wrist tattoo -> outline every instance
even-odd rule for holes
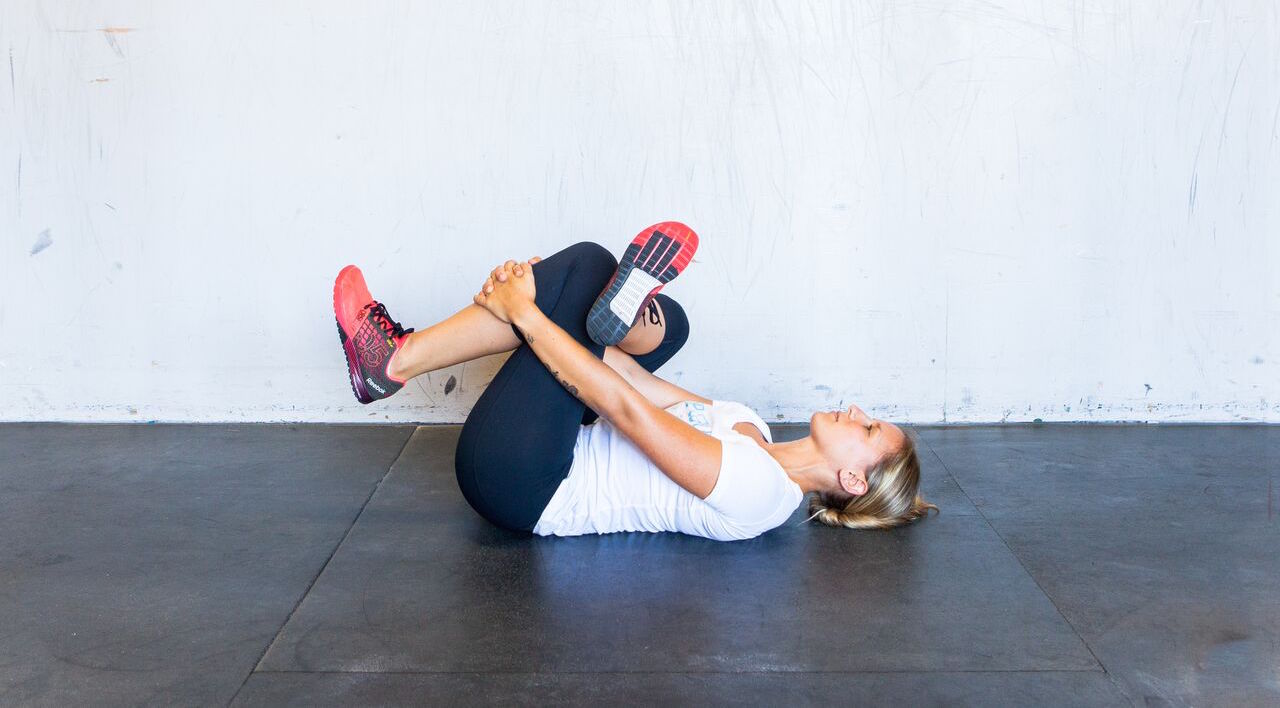
[[[559,371],[552,369],[550,365],[539,357],[539,359],[551,374],[556,381],[571,395],[579,400],[583,400],[579,393],[579,389],[574,385],[561,376]],[[527,344],[532,345],[535,341],[534,336],[527,332],[522,328],[516,327],[525,338]]]
[[[581,400],[579,393],[578,388],[570,383],[564,378],[560,374],[558,370],[551,370],[553,378],[571,395],[580,400]]]

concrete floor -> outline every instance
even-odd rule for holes
[[[153,425],[6,424],[0,435],[0,704],[354,704],[387,703],[622,704],[1280,705],[1280,426],[1012,426],[921,428],[927,495],[944,513],[914,527],[884,533],[843,531],[791,524],[752,541],[724,544],[667,533],[533,540],[491,528],[465,505],[452,478],[453,426]],[[782,439],[805,433],[793,427],[777,431]]]

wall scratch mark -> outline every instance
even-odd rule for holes
[[[1237,66],[1229,92],[1224,106],[1223,113],[1222,123],[1218,148],[1218,162],[1220,163],[1223,145],[1227,128],[1227,122],[1232,101],[1236,88],[1241,70],[1250,48],[1246,47]]]
[[[428,390],[422,383],[422,377],[415,378],[415,382],[420,390],[425,394],[433,407],[437,404],[434,398]]]
[[[1193,160],[1192,169],[1192,177],[1189,189],[1188,216],[1188,221],[1191,220],[1194,210],[1194,204],[1196,192],[1198,184],[1198,161],[1203,148],[1205,137],[1205,131],[1202,130],[1200,140]],[[1174,243],[1176,246],[1176,236],[1174,236]]]
[[[101,29],[105,40],[113,52],[120,58],[125,58],[125,54],[116,37],[134,31],[133,28],[125,27],[107,27]]]
[[[51,230],[47,228],[40,232],[30,252],[31,256],[37,255],[52,245]]]
[[[1198,172],[1193,170],[1191,181],[1189,186],[1188,201],[1188,221],[1192,215],[1193,216],[1198,183]]]

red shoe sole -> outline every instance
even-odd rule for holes
[[[626,336],[638,315],[664,286],[680,274],[692,260],[699,244],[699,238],[694,231],[682,223],[671,221],[656,224],[641,231],[628,246],[616,270],[589,312],[587,322],[588,332],[593,341],[606,346],[615,345]]]

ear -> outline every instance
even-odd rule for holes
[[[847,468],[839,471],[838,475],[841,488],[847,493],[853,496],[861,496],[867,492],[868,486],[864,472],[860,470],[855,471]]]

